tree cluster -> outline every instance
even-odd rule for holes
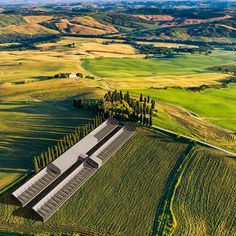
[[[105,117],[114,117],[118,119],[136,121],[134,122],[139,122],[145,125],[152,126],[152,124],[153,116],[156,115],[157,110],[155,109],[156,103],[155,105],[155,100],[151,100],[149,95],[145,98],[141,93],[139,99],[131,98],[129,92],[123,93],[123,91],[119,91],[119,93],[116,89],[115,91],[110,91],[106,94],[105,95],[103,100],[98,103],[98,108],[103,112]]]
[[[236,76],[236,65],[235,65],[231,64],[233,65],[224,65],[209,67],[208,69],[215,72],[228,73],[234,73]]]
[[[79,141],[86,136],[93,130],[97,127],[104,121],[104,115],[99,113],[93,120],[93,122],[88,123],[88,124],[76,127],[74,132],[65,136],[57,142],[57,144],[52,147],[48,147],[48,151],[42,152],[39,156],[35,156],[33,160],[34,168],[35,172],[37,173],[37,172],[45,167],[54,160],[60,156],[74,145]]]
[[[205,53],[206,55],[211,54],[212,47],[208,46],[190,47],[186,47],[182,46],[177,48],[159,47],[156,47],[152,44],[138,44],[136,43],[132,45],[137,49],[138,49],[140,54],[164,55],[168,55],[176,53],[189,53],[193,54],[198,53],[200,54]]]
[[[10,50],[8,51],[17,50],[36,50],[38,49],[37,45],[41,43],[55,42],[59,41],[60,37],[55,35],[45,35],[29,36],[25,36],[17,34],[16,36],[8,35],[4,36],[7,38],[3,39],[0,39],[0,43],[2,43],[9,42],[9,43],[13,42],[17,42],[19,44],[15,44],[4,46],[0,46],[0,50]]]

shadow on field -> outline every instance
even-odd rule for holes
[[[10,126],[9,130],[0,128],[0,148],[4,149],[3,153],[0,150],[0,169],[8,168],[11,169],[32,169],[32,157],[38,155],[42,152],[46,151],[48,146],[53,146],[59,139],[63,138],[65,134],[73,132],[76,126],[82,124],[89,122],[93,117],[94,113],[84,110],[79,110],[73,107],[72,99],[61,101],[54,102],[50,101],[39,102],[11,101],[1,102],[0,112],[6,113],[6,118],[3,119],[7,121],[5,126]],[[15,115],[11,115],[12,112]],[[5,124],[3,123],[3,128]]]
[[[20,206],[19,200],[18,202],[17,199],[16,199],[11,195],[13,191],[9,191],[11,192],[8,192],[4,194],[0,197],[0,203],[8,205],[19,206]]]
[[[42,81],[53,79],[48,76],[37,76],[32,78]]]
[[[25,208],[21,207],[20,207],[14,210],[12,214],[14,216],[15,216],[31,220],[39,221],[40,219],[36,216],[37,215],[33,213],[31,208],[28,206],[24,207]]]

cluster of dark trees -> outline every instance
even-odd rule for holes
[[[236,65],[222,65],[218,66],[215,66],[207,68],[212,71],[224,73],[234,73],[236,76]]]
[[[14,39],[5,40],[4,43],[9,42],[9,43],[14,42],[19,43],[6,46],[0,46],[0,50],[6,50],[10,51],[15,50],[34,50],[38,49],[36,46],[37,44],[51,42],[55,42],[59,41],[60,37],[56,35],[43,35],[31,36],[26,37],[22,36],[22,38],[19,34],[19,39],[13,40]],[[11,35],[9,35],[6,37],[11,37]],[[1,40],[0,38],[0,42],[1,44]]]
[[[224,79],[219,81],[221,83],[219,84],[207,85],[203,85],[196,87],[191,87],[187,89],[194,92],[199,92],[203,91],[207,89],[214,88],[214,89],[227,88],[229,84],[234,83],[236,82],[236,77],[234,76],[232,76],[232,77]]]
[[[116,89],[115,91],[109,91],[106,95],[105,93],[104,99],[98,102],[98,109],[104,113],[104,117],[114,117],[118,119],[125,120],[130,120],[135,122],[139,122],[145,125],[152,126],[152,122],[154,113],[156,112],[155,107],[155,101],[150,99],[150,96],[146,97],[144,97],[141,93],[139,99],[131,98],[129,92],[123,93],[123,91],[119,91],[119,93]]]
[[[176,53],[189,53],[193,54],[197,53],[201,54],[204,53],[207,55],[211,54],[212,47],[208,46],[202,46],[196,47],[190,48],[192,47],[186,47],[182,46],[177,48],[159,47],[155,47],[154,45],[150,44],[138,44],[134,42],[132,45],[138,50],[140,54],[145,54],[164,55],[168,55]]]
[[[225,46],[224,49],[230,51],[236,51],[236,46]]]
[[[39,156],[35,156],[33,160],[35,173],[36,172],[37,172],[45,167],[50,163],[61,155],[74,145],[80,140],[87,135],[104,121],[104,117],[102,113],[99,113],[93,120],[93,122],[88,123],[88,124],[76,127],[74,132],[65,136],[57,142],[57,144],[52,147],[48,147],[48,149],[46,152],[42,152]]]

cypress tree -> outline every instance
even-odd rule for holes
[[[45,152],[44,154],[45,158],[45,165],[46,167],[49,163],[49,158],[48,153]]]
[[[106,101],[111,101],[111,96],[112,98],[111,91],[107,91],[109,92],[106,94],[108,94],[107,98],[108,100]]]
[[[155,109],[155,101],[153,99],[151,102],[151,109]]]
[[[147,102],[150,103],[150,95],[148,95]]]
[[[81,127],[81,133],[83,139],[85,136],[84,126]]]
[[[149,125],[152,126],[152,116],[150,114],[149,119]]]
[[[46,166],[45,157],[43,153],[41,155],[42,164],[42,168],[44,168]]]
[[[49,162],[47,163],[50,163],[52,158],[51,156],[51,152],[50,147],[48,147],[47,156],[48,156],[48,160]]]
[[[77,143],[76,138],[75,132],[73,135],[72,133],[72,139],[71,137],[72,143],[72,145],[75,145]]]
[[[66,135],[65,140],[65,142],[66,146],[70,146],[70,144],[69,135]]]
[[[143,96],[141,92],[140,97],[140,102],[143,102]]]
[[[143,119],[143,123],[145,126],[146,122],[146,116],[144,114]]]
[[[73,139],[72,134],[69,134],[69,140],[71,145],[70,146],[71,148],[74,144],[74,143]]]
[[[37,159],[39,168],[40,170],[42,166],[41,161],[41,160],[40,156],[37,156]]]
[[[122,90],[120,90],[120,100],[123,100],[124,99]]]
[[[127,92],[127,102],[130,106],[130,102],[131,98],[130,100],[130,95],[128,91]]]
[[[55,148],[53,147],[49,148],[51,149],[51,155],[52,161],[55,160],[56,156],[55,152]]]
[[[150,112],[150,108],[148,104],[146,107],[146,113],[148,114]]]
[[[34,169],[36,173],[39,171],[39,167],[37,158],[35,156],[33,162],[34,160]]]
[[[64,142],[62,138],[60,141],[60,146],[63,153],[64,147]]]
[[[84,127],[84,133],[86,137],[88,133],[88,126],[86,124]]]
[[[58,145],[58,153],[59,155],[58,156],[62,155],[63,151],[62,153],[62,149],[60,145]]]
[[[107,101],[108,101],[108,94],[105,94],[104,96],[104,100]]]
[[[55,159],[59,157],[59,155],[58,146],[56,145],[54,146],[55,154]]]
[[[77,132],[76,135],[76,141],[77,143],[80,139],[80,132]]]

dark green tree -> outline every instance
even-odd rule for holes
[[[41,153],[42,167],[43,169],[46,165],[45,157],[43,153]]]
[[[155,101],[153,99],[151,102],[151,109],[155,109]]]
[[[149,125],[152,126],[153,125],[152,120],[152,116],[150,114],[149,119]]]
[[[140,97],[140,102],[143,102],[143,96],[141,92]]]
[[[34,169],[36,173],[39,171],[39,166],[37,157],[34,157],[33,161],[34,163]]]

